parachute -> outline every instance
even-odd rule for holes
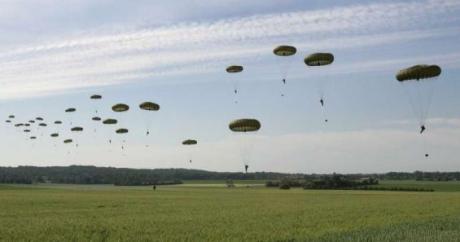
[[[35,120],[29,120],[28,122],[32,124],[35,123]]]
[[[304,58],[304,63],[309,67],[313,67],[326,66],[332,64],[334,61],[334,55],[331,53],[324,53],[318,52],[320,53],[314,53],[309,55]],[[328,79],[318,79],[316,80],[316,84],[319,94],[319,100],[323,112],[323,116],[325,116],[324,111],[325,101],[325,88],[327,80]],[[328,118],[324,117],[324,121],[328,123]]]
[[[161,108],[160,107],[158,104],[151,102],[144,102],[140,104],[139,107],[141,110],[150,111],[157,111]],[[144,117],[146,128],[146,135],[148,136],[150,133],[150,128],[151,122],[148,117]],[[148,113],[144,114],[147,115],[148,115]]]
[[[197,140],[191,139],[187,139],[182,142],[182,145],[187,146],[193,147],[194,146],[198,144]],[[193,158],[193,154],[191,153],[193,153],[191,149],[189,149],[188,154],[189,159],[188,159],[190,164],[191,162],[192,164]]]
[[[13,126],[18,127],[24,126],[24,124],[22,123],[18,123]]]
[[[71,139],[65,139],[63,142],[63,143],[68,144],[73,142],[73,140]]]
[[[283,45],[276,47],[273,51],[274,54],[281,58],[277,58],[280,67],[280,71],[282,79],[282,83],[285,84],[290,66],[293,59],[292,56],[296,55],[297,49],[293,46],[286,45]],[[282,91],[281,96],[284,96],[284,93]]]
[[[83,131],[83,127],[77,127],[79,126],[71,128],[71,131],[74,132],[79,132]]]
[[[406,93],[409,97],[412,107],[413,111],[419,122],[420,130],[421,135],[426,129],[426,119],[427,119],[433,93],[433,79],[439,76],[442,72],[441,68],[437,65],[424,65],[415,65],[411,67],[404,69],[400,70],[396,75],[396,80],[404,86]],[[425,157],[428,157],[429,155],[425,153]]]
[[[120,128],[115,131],[117,134],[123,134],[128,133],[128,129],[124,128]]]
[[[28,133],[32,131],[28,129],[24,129],[23,132]]]
[[[31,136],[30,139],[35,140],[36,138],[36,136]]]
[[[36,117],[35,119],[38,121],[42,121],[45,120],[41,117]]]
[[[5,120],[6,123],[11,123],[11,120]]]
[[[101,121],[101,118],[96,116],[97,117],[92,117],[92,120],[95,121]]]
[[[244,70],[243,66],[237,65],[231,65],[226,68],[226,72],[230,74],[231,74],[230,80],[232,84],[234,90],[235,96],[238,92],[239,83],[238,81],[238,77],[235,77],[234,74],[240,73]],[[236,100],[235,102],[237,102]]]
[[[103,122],[103,124],[110,125],[117,124],[117,120],[115,119],[108,118],[110,119],[105,119]]]
[[[63,123],[61,122],[63,121],[60,121],[58,120],[54,122],[54,124],[58,124],[58,125]]]
[[[29,127],[30,125],[30,123],[24,123],[24,126]]]
[[[68,108],[64,111],[67,113],[75,112],[76,110],[76,108]]]
[[[59,134],[57,133],[54,133],[50,134],[50,137],[54,137],[54,138],[59,136]]]
[[[93,121],[97,121],[97,122],[101,120],[101,118],[97,117],[98,111],[99,113],[99,109],[98,104],[100,99],[101,101],[102,97],[102,96],[98,94],[93,94],[95,95],[91,95],[90,98],[92,101],[96,101],[94,103],[95,117],[92,118]],[[96,132],[96,126],[94,129],[94,132]]]
[[[46,127],[48,125],[45,123],[39,123],[39,126],[42,127]]]
[[[112,105],[112,110],[115,112],[124,112],[129,110],[129,106],[125,104],[120,103],[118,104],[117,104],[113,106]]]
[[[243,134],[239,138],[238,143],[240,146],[240,152],[241,158],[244,164],[245,171],[247,172],[249,165],[251,149],[251,143],[249,137],[242,137],[244,136],[248,136],[248,133],[252,133],[258,131],[261,127],[261,123],[256,119],[250,119],[244,118],[246,119],[238,119],[230,122],[229,127],[230,130],[236,133]]]
[[[118,123],[118,121],[117,120],[112,118],[110,118],[103,120],[102,124],[103,123],[105,125],[114,125]],[[111,144],[112,143],[111,134],[109,134],[109,144]]]
[[[90,98],[90,99],[94,100],[98,100],[102,99],[102,96],[98,94],[93,94],[95,95],[91,95]]]
[[[15,115],[9,115],[8,118],[10,119],[14,119],[15,117]]]

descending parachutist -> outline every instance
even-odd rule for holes
[[[283,84],[286,84],[286,79],[282,79]]]
[[[146,134],[147,137],[149,135],[149,131],[147,131]]]
[[[192,163],[192,160],[189,160],[189,163]]]
[[[236,88],[234,91],[234,92],[236,95],[238,91],[237,90]]]
[[[427,154],[426,152],[425,157],[428,158],[429,156],[428,152]]]
[[[426,129],[426,128],[423,124],[420,128],[421,128],[420,133],[421,135]]]
[[[246,174],[249,167],[248,165],[245,165],[245,170]]]
[[[326,124],[328,121],[328,119],[325,119]]]
[[[322,106],[324,106],[324,101],[322,97],[320,100],[321,107]]]

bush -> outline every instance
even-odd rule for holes
[[[289,184],[285,183],[283,184],[281,184],[280,189],[287,190],[289,190],[291,188]]]

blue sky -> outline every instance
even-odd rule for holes
[[[34,130],[37,140],[32,142],[19,130],[5,124],[0,125],[2,136],[0,165],[67,165],[72,164],[144,168],[182,167],[223,171],[242,171],[241,141],[248,142],[244,156],[250,158],[251,171],[316,172],[373,172],[425,170],[459,170],[460,141],[459,84],[460,60],[460,2],[452,0],[402,1],[239,1],[170,1],[154,4],[150,1],[51,1],[3,1],[0,12],[0,115],[6,119],[9,114],[16,114],[16,123],[42,115],[49,123],[57,119],[64,120],[65,126]],[[412,111],[407,91],[394,79],[396,71],[417,64],[439,64],[444,71],[440,77],[432,81],[434,93],[427,122],[428,130],[423,136],[418,134],[419,122]],[[258,118],[263,125],[259,133],[247,137],[234,136],[226,127],[231,120],[245,117]],[[298,52],[290,61],[287,85],[282,86],[278,60],[271,52],[280,43],[297,46]],[[112,129],[100,126],[90,120],[96,107],[103,118],[116,117],[122,121],[120,126],[130,128],[130,134],[123,138],[116,136]],[[302,62],[307,54],[321,51],[334,53],[335,60],[332,65],[320,69],[308,68]],[[144,101],[154,101],[161,105],[161,110],[150,115],[137,109],[138,104]],[[130,104],[132,110],[122,115],[111,113],[110,106],[119,102]],[[228,75],[224,70],[230,64],[241,64],[246,68],[241,75]],[[76,136],[69,131],[71,119],[73,124],[85,126],[83,134]],[[186,138],[196,138],[200,143],[192,149],[179,145]],[[323,83],[326,106],[323,112],[319,104],[319,83]],[[79,148],[62,145],[62,139],[70,137],[78,140]],[[230,78],[237,78],[240,84],[236,103]],[[103,100],[98,103],[88,100],[93,93],[103,94]],[[69,119],[63,111],[69,107],[77,107],[77,112]],[[47,136],[57,130],[62,136],[56,141]],[[121,152],[119,146],[122,139],[126,139],[126,150]],[[106,139],[113,135],[114,144],[109,146]],[[150,137],[144,135],[147,127],[152,128]],[[422,157],[425,152],[431,153],[429,160]],[[192,164],[186,163],[191,154],[194,160]],[[330,120],[327,125],[322,121],[326,117]]]

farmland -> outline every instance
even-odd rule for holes
[[[420,192],[344,191],[332,190],[328,191],[292,189],[288,190],[270,189],[259,186],[246,187],[243,182],[235,182],[238,187],[229,189],[219,184],[200,182],[195,186],[190,180],[183,185],[169,186],[161,186],[154,192],[151,187],[120,187],[105,185],[0,185],[0,240],[69,241],[114,241],[118,240],[143,241],[149,240],[168,241],[306,241],[368,240],[447,241],[460,237],[460,193],[453,190],[460,189],[460,184],[455,182],[448,183],[422,182],[424,186],[429,185],[450,191]],[[397,183],[391,180],[391,185]]]

